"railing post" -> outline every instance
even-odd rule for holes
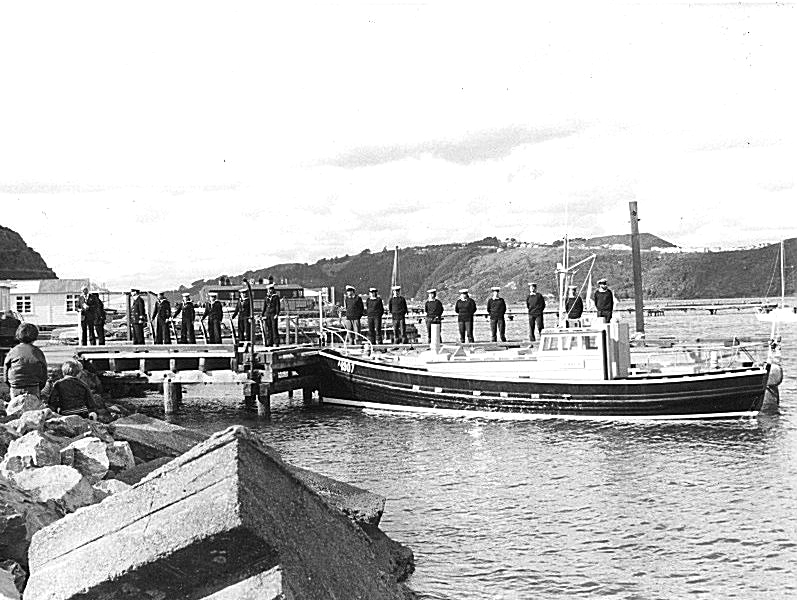
[[[171,378],[164,378],[163,384],[164,402],[164,413],[168,415],[176,414],[179,410],[182,398],[182,386],[178,383],[174,383]]]

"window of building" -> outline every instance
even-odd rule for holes
[[[32,300],[30,295],[26,295],[24,296],[16,296],[16,309],[17,313],[22,314],[28,314],[32,313]]]
[[[66,313],[76,313],[78,310],[78,300],[79,294],[66,294]]]

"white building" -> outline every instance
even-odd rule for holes
[[[8,286],[8,308],[16,312],[23,321],[33,323],[40,327],[78,325],[80,319],[77,302],[83,286],[91,287],[89,279],[47,279],[43,280],[6,280],[0,283],[0,288]],[[5,293],[0,289],[0,299]]]

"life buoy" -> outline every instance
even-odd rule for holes
[[[772,364],[770,367],[767,384],[767,386],[779,386],[783,379],[783,371],[781,366],[777,364]]]

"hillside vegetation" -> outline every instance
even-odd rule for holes
[[[18,233],[8,228],[0,226],[0,279],[52,279],[58,277],[48,266],[40,254],[29,247]]]

